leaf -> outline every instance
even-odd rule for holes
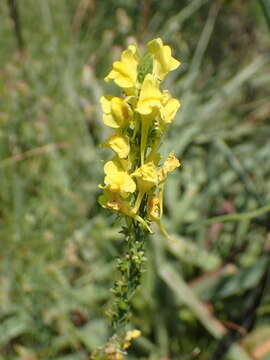
[[[22,316],[18,315],[20,316],[16,316],[9,318],[8,318],[1,324],[0,325],[0,344],[4,345],[5,344],[6,344],[13,339],[19,336],[28,332],[29,332],[29,324],[28,319],[26,316]]]
[[[218,285],[214,296],[219,299],[231,296],[236,294],[240,294],[248,289],[255,287],[259,281],[268,263],[268,259],[265,255],[258,260],[256,264],[248,268],[241,269],[238,273],[226,279],[222,283]]]

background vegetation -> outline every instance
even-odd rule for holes
[[[169,76],[167,87],[183,103],[163,147],[164,154],[173,148],[177,156],[182,159],[182,166],[168,181],[166,192],[166,211],[164,220],[168,229],[178,239],[174,244],[164,240],[158,232],[149,240],[147,252],[148,262],[142,285],[133,301],[132,327],[142,330],[142,336],[136,340],[127,358],[156,360],[221,359],[233,360],[270,359],[270,295],[267,277],[269,259],[270,141],[270,86],[268,1],[238,0],[166,0],[105,0],[23,0],[18,3],[23,41],[18,49],[7,0],[0,3],[0,240],[0,360],[48,360],[87,360],[90,352],[107,340],[110,330],[105,314],[112,299],[110,289],[116,276],[115,259],[123,247],[120,225],[115,223],[115,218],[97,205],[98,185],[102,180],[102,162],[109,154],[97,146],[106,136],[98,100],[102,93],[118,91],[114,85],[105,85],[102,78],[110,71],[111,64],[131,40],[142,43],[159,36],[173,48],[174,56],[181,60],[182,66]],[[204,220],[217,216],[225,216],[205,223]]]

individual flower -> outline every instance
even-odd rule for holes
[[[118,157],[122,159],[126,159],[128,156],[130,151],[130,147],[128,139],[128,137],[123,135],[114,135],[110,137],[109,137],[106,143],[118,156]]]
[[[121,197],[126,198],[132,193],[136,190],[136,185],[134,181],[127,171],[122,167],[120,162],[116,158],[111,161],[107,162],[104,167],[105,179],[104,178],[105,188],[114,193],[119,193]]]
[[[127,50],[124,51],[121,56],[121,61],[115,61],[113,64],[113,68],[110,73],[103,79],[107,82],[113,79],[117,85],[123,88],[127,88],[127,89],[131,88],[136,87],[137,79],[137,68],[140,57],[136,45],[130,45]]]
[[[132,118],[132,111],[130,107],[122,98],[110,96],[111,95],[105,95],[107,96],[102,96],[100,100],[101,102],[103,113],[103,120],[106,125],[113,128],[126,128],[129,124]]]
[[[127,331],[124,341],[123,348],[124,350],[128,349],[131,345],[131,341],[134,339],[138,338],[141,334],[141,331],[137,330],[129,330],[131,331]]]
[[[162,100],[161,115],[162,120],[167,124],[172,122],[176,114],[176,113],[180,106],[180,102],[176,99],[171,97],[171,96],[168,91],[164,91],[163,94]]]
[[[139,190],[141,190],[144,192],[148,192],[152,187],[157,185],[158,183],[158,173],[155,164],[152,162],[148,162],[143,165],[135,171],[131,176],[136,177],[137,182]]]
[[[159,89],[159,85],[158,81],[154,78],[152,74],[147,74],[143,82],[138,102],[137,104],[136,111],[142,115],[150,115],[154,113],[155,116],[155,110],[156,110],[161,107],[162,94],[160,90]]]
[[[110,191],[105,188],[104,190],[103,188],[103,193],[98,199],[99,204],[104,208],[122,213],[124,215],[130,217],[134,219],[140,223],[151,233],[153,233],[151,229],[144,219],[134,212],[132,208],[130,206],[129,202],[123,199],[116,193],[114,193]]]
[[[173,152],[170,152],[167,159],[165,161],[159,172],[159,181],[160,183],[165,181],[169,172],[171,172],[181,165],[179,161],[175,156]]]
[[[156,221],[160,219],[160,200],[158,197],[154,196],[150,196],[148,199],[147,210],[148,217],[152,220]]]
[[[145,193],[149,192],[153,187],[158,185],[158,173],[155,164],[152,162],[148,162],[136,170],[131,176],[136,177],[137,185],[139,191],[134,205],[133,212],[137,213],[139,209]]]
[[[163,80],[167,74],[169,72],[176,69],[180,64],[180,62],[171,56],[171,49],[168,45],[163,45],[162,38],[158,38],[148,42],[147,46],[147,50],[152,54],[154,58],[154,62],[153,69],[154,72],[160,80]]]

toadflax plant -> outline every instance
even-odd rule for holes
[[[118,260],[118,267],[121,277],[114,283],[113,292],[116,299],[111,313],[112,323],[116,331],[126,324],[130,314],[130,300],[140,282],[144,261],[144,242],[147,235],[153,233],[150,223],[155,222],[163,234],[169,237],[160,221],[163,211],[163,190],[168,174],[180,165],[172,151],[163,163],[158,152],[162,137],[166,131],[167,127],[173,120],[180,105],[179,101],[171,96],[168,90],[164,90],[160,88],[162,82],[169,72],[176,69],[181,63],[171,56],[171,48],[163,44],[162,39],[158,38],[148,42],[146,53],[141,54],[136,45],[131,45],[122,53],[120,61],[114,62],[112,70],[105,78],[106,82],[113,80],[123,91],[123,97],[108,95],[102,96],[101,101],[104,123],[115,131],[102,146],[110,148],[114,153],[114,157],[104,165],[104,185],[99,185],[103,192],[98,201],[102,207],[117,212],[125,221],[122,230],[127,242],[126,254]]]

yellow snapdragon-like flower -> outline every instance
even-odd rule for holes
[[[126,159],[128,156],[130,151],[130,147],[128,139],[128,137],[123,135],[114,135],[110,137],[109,138],[107,141],[108,146],[122,159]]]
[[[133,173],[132,176],[136,177],[137,182],[139,190],[141,190],[145,192],[148,192],[152,187],[157,185],[158,183],[158,173],[155,165],[153,162],[149,162],[145,164],[144,164]]]
[[[160,90],[159,89],[159,85],[158,81],[154,78],[152,74],[147,74],[143,82],[141,90],[136,109],[136,111],[142,115],[148,115],[152,114],[155,110],[161,107],[162,94]]]
[[[121,164],[116,160],[118,159],[114,159],[114,160],[107,162],[104,167],[104,172],[106,176],[105,177],[104,182],[106,186],[105,188],[109,190],[114,193],[119,193],[121,197],[125,198],[127,197],[136,190],[136,185],[134,181],[127,171],[122,168]]]
[[[171,56],[171,49],[168,45],[163,45],[162,39],[158,38],[148,42],[147,47],[148,51],[153,55],[154,59],[154,72],[160,80],[163,80],[167,74],[169,72],[176,69],[180,64],[180,62]]]
[[[123,88],[129,88],[136,87],[137,81],[137,68],[140,57],[138,52],[137,45],[130,45],[127,50],[123,52],[121,57],[121,61],[115,61],[113,64],[113,68],[109,74],[105,78],[106,83],[111,80],[114,80],[117,85]]]
[[[162,100],[161,115],[162,120],[167,124],[172,122],[176,114],[176,113],[180,107],[180,102],[176,99],[171,97],[168,91],[164,91],[163,94]]]
[[[155,196],[152,196],[148,198],[147,211],[148,215],[151,220],[158,221],[160,218],[160,201],[159,197]]]
[[[173,152],[170,152],[167,159],[165,161],[163,165],[159,170],[158,176],[159,180],[159,184],[163,183],[167,178],[168,173],[173,171],[178,167],[181,165],[179,161],[175,156]]]
[[[132,111],[130,107],[122,98],[110,96],[111,95],[105,95],[107,96],[102,96],[100,100],[101,102],[103,113],[103,120],[106,125],[113,128],[126,128],[129,124],[132,119]]]
[[[137,338],[141,335],[141,331],[136,329],[134,330],[127,331],[124,341],[123,348],[124,349],[126,350],[127,349],[131,346],[131,342],[132,340]]]
[[[143,225],[149,232],[149,234],[153,232],[144,219],[134,212],[127,200],[122,199],[117,193],[114,193],[110,191],[105,188],[104,190],[103,188],[103,195],[99,196],[98,201],[100,205],[104,208],[118,212],[119,212],[126,216],[134,219]]]

